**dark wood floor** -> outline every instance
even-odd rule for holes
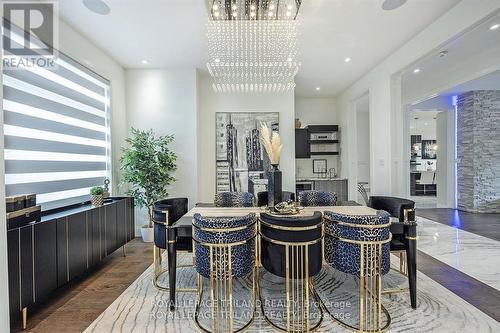
[[[500,214],[481,214],[465,212],[452,209],[437,208],[433,209],[417,209],[417,215],[440,223],[461,229],[495,240],[500,241]]]
[[[22,332],[51,333],[79,333],[83,331],[134,281],[143,273],[152,262],[152,245],[144,243],[137,237],[126,245],[126,257],[123,257],[121,248],[112,254],[93,272],[69,285],[59,292],[56,297],[44,305],[33,314],[29,314],[27,330]],[[15,328],[14,333],[21,330]]]

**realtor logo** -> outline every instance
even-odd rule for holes
[[[57,3],[54,1],[3,1],[3,65],[8,69],[12,69],[29,66],[30,67],[55,67],[54,60],[57,54],[57,20],[56,11]]]

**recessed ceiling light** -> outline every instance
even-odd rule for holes
[[[141,63],[145,65],[149,64],[148,63],[148,61],[146,60],[142,60]]]
[[[110,8],[104,1],[100,0],[83,0],[83,3],[85,7],[94,13],[101,15],[107,15],[111,12]]]
[[[420,70],[421,69],[417,68],[413,70],[413,73],[417,74],[418,72],[419,74]]]
[[[439,53],[439,57],[442,58],[447,56],[449,52],[446,50],[444,50]]]
[[[500,28],[500,24],[496,24],[492,25],[489,29],[490,30],[495,30],[499,28]]]
[[[351,60],[351,58],[347,57],[346,59],[345,57],[345,62],[350,62]]]
[[[321,89],[321,87],[316,87],[316,89],[315,87],[316,91],[320,91]]]
[[[382,9],[387,10],[394,10],[400,7],[406,3],[408,1],[406,0],[385,0],[382,5]]]

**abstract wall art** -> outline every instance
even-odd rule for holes
[[[258,192],[267,190],[267,173],[271,167],[269,160],[261,143],[260,136],[260,131],[261,123],[266,123],[271,130],[279,131],[279,113],[275,112],[258,113],[254,112],[218,112],[216,115],[216,192],[233,191],[247,191],[252,193],[256,196]]]

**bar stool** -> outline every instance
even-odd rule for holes
[[[388,273],[390,269],[390,244],[391,239],[389,214],[384,211],[378,211],[376,215],[347,215],[326,211],[324,215],[325,223],[325,257],[328,264],[332,267],[342,272],[355,276],[359,278],[359,293],[360,297],[359,308],[359,327],[354,327],[332,316],[342,324],[352,329],[362,332],[380,332],[386,329],[390,324],[390,315],[381,303],[381,293],[382,289],[381,280],[382,275]],[[383,311],[387,317],[386,325],[382,326],[381,312]]]
[[[189,265],[177,265],[176,253],[180,251],[185,252],[192,252],[193,246],[192,247],[191,227],[174,232],[172,225],[180,219],[188,210],[188,198],[171,198],[158,201],[153,204],[154,239],[153,252],[153,276],[152,281],[155,288],[164,291],[170,291],[170,309],[173,310],[175,302],[176,281],[169,276],[169,282],[168,286],[160,284],[159,280],[162,276],[172,270],[182,267],[193,267],[193,264]],[[170,249],[168,259],[168,268],[163,268],[162,263],[162,256],[163,252],[173,246],[175,243],[175,250]],[[177,291],[182,292],[197,292],[198,288],[178,288]]]
[[[320,316],[319,321],[311,327],[310,312],[310,293],[318,301],[318,297],[312,285],[312,277],[320,272],[322,265],[322,255],[323,224],[321,212],[315,212],[313,216],[289,217],[272,215],[265,213],[261,213],[259,226],[260,240],[260,262],[267,271],[274,275],[285,279],[286,299],[286,327],[282,327],[267,316],[264,309],[265,300],[261,300],[262,311],[267,322],[279,331],[294,332],[310,332],[318,328],[323,319],[322,310],[319,306]]]
[[[199,214],[194,215],[193,225],[194,233],[196,269],[198,273],[198,300],[195,312],[195,322],[199,329],[205,332],[239,332],[249,327],[255,318],[255,288],[255,245],[257,218],[253,213],[243,217],[203,217]],[[234,330],[233,279],[246,277],[252,275],[252,297],[253,307],[251,319],[239,329]],[[203,294],[203,277],[210,280],[210,302],[212,318],[212,325],[211,329],[204,328],[199,321],[200,306]]]

